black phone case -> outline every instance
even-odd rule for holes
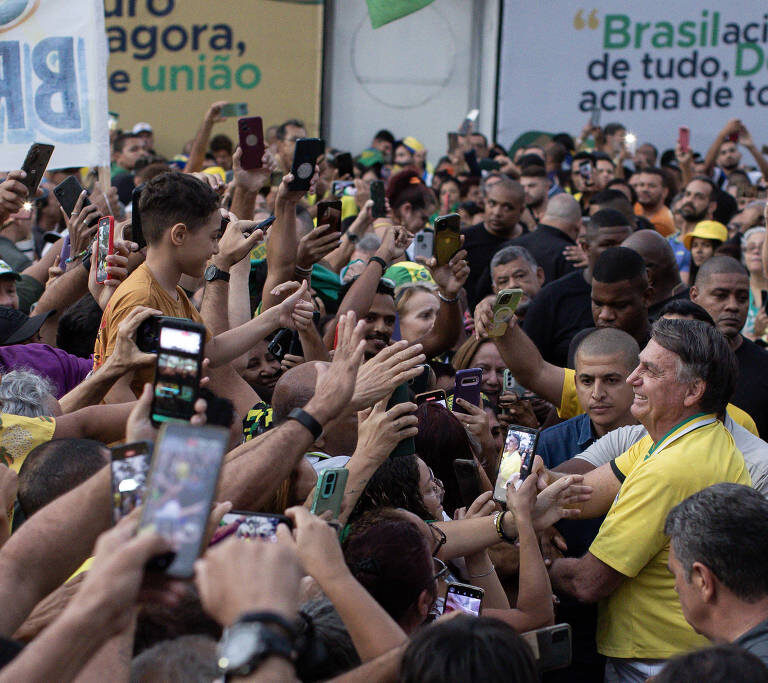
[[[288,328],[281,328],[275,335],[267,347],[267,349],[277,361],[282,361],[285,355],[289,353],[292,343],[293,331]]]
[[[325,200],[317,203],[317,225],[329,224],[330,228],[329,232],[341,232],[341,217],[342,205],[341,200]]]
[[[26,178],[21,181],[29,190],[29,197],[30,201],[33,199],[41,181],[54,150],[54,146],[42,143],[33,143],[28,152],[21,169],[26,173]]]
[[[324,153],[325,148],[325,144],[323,140],[318,138],[299,138],[296,143],[291,171],[294,178],[288,186],[289,190],[300,191],[308,191],[310,188],[311,181],[318,158]]]
[[[370,189],[371,199],[373,200],[372,215],[373,218],[386,217],[385,190],[384,182],[380,180],[376,180],[371,183]]]
[[[335,162],[339,177],[342,177],[346,175],[353,176],[353,162],[351,154],[347,152],[341,152],[336,157]]]
[[[387,410],[398,404],[411,401],[411,392],[406,382],[398,386],[394,391],[387,405]],[[415,454],[415,440],[413,437],[411,437],[401,440],[388,457],[396,457]]]
[[[61,206],[69,217],[71,215],[77,201],[84,188],[75,176],[68,176],[65,180],[58,184],[53,190],[54,195]],[[87,195],[82,206],[83,209],[91,204]]]
[[[139,249],[146,247],[146,242],[143,233],[140,210],[139,206],[141,194],[146,184],[142,184],[134,189],[132,193],[131,235],[132,241],[138,244]]]

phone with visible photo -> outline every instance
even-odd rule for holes
[[[443,611],[443,614],[458,611],[471,616],[479,616],[482,609],[482,602],[484,595],[484,591],[482,588],[460,583],[448,583]]]
[[[508,430],[504,449],[500,458],[494,490],[493,499],[498,502],[505,503],[507,483],[514,474],[519,473],[522,481],[531,473],[540,431],[538,430],[518,425],[510,425]]]
[[[248,114],[248,107],[247,103],[226,103],[221,109],[220,116],[229,118],[232,117],[246,117]]]
[[[139,441],[110,449],[111,459],[110,463],[113,518],[115,524],[134,509],[142,504],[148,471],[150,467],[153,445],[150,441]]]
[[[231,536],[240,539],[255,539],[264,541],[277,542],[276,531],[279,524],[285,524],[289,529],[293,528],[291,520],[284,515],[268,513],[241,511],[231,511],[223,516],[216,531],[213,536],[209,545],[213,545]]]
[[[107,257],[114,254],[114,220],[113,216],[106,216],[99,219],[97,229],[97,259],[96,282],[103,283],[108,279],[107,264]]]

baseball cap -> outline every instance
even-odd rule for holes
[[[0,277],[4,277],[8,276],[12,277],[17,280],[21,280],[21,275],[12,268],[9,264],[2,260],[0,260]]]
[[[137,135],[144,132],[152,133],[153,130],[150,124],[145,122],[139,122],[133,126],[132,130],[132,134]]]
[[[690,250],[693,238],[700,238],[717,240],[724,243],[728,237],[728,231],[725,225],[717,221],[711,220],[705,220],[696,224],[694,230],[684,236],[682,241],[686,249]]]
[[[411,136],[407,136],[401,140],[401,143],[407,147],[412,153],[423,151],[425,149],[423,144],[416,139],[415,137]]]
[[[367,168],[369,168],[375,164],[384,164],[384,158],[379,150],[372,148],[367,148],[361,153],[357,159],[357,163]]]
[[[49,316],[55,313],[52,309],[43,314],[30,317],[21,311],[6,307],[0,307],[0,346],[16,344],[26,341],[38,331]]]

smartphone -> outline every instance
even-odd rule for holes
[[[501,503],[506,503],[506,484],[515,472],[520,474],[520,479],[523,480],[530,474],[536,450],[539,434],[539,430],[517,425],[510,425],[508,430],[504,449],[501,456],[494,489],[493,499]]]
[[[768,313],[768,290],[761,290],[761,305],[764,310]]]
[[[480,615],[484,593],[482,588],[460,583],[448,583],[447,590],[443,610],[443,614],[456,611],[462,612],[469,615],[476,616]]]
[[[406,382],[396,387],[387,405],[387,410],[398,404],[411,401],[411,392]],[[415,444],[415,440],[412,436],[400,441],[399,443],[391,453],[389,457],[397,457],[405,455],[412,455],[416,453]]]
[[[55,148],[54,145],[39,143],[33,143],[29,149],[21,168],[26,173],[26,177],[21,181],[27,188],[29,192],[29,201],[33,199],[46,170],[48,164]]]
[[[487,330],[487,335],[491,338],[503,336],[506,332],[509,321],[514,315],[523,293],[521,289],[504,289],[497,293],[496,299],[493,305],[493,319]]]
[[[312,514],[319,515],[329,510],[331,511],[333,519],[337,519],[339,515],[348,475],[348,470],[344,468],[330,468],[321,471],[316,485],[312,504],[310,510]]]
[[[447,408],[447,404],[445,391],[441,389],[436,389],[438,390],[429,391],[417,394],[415,398],[416,405],[421,405],[424,403],[434,403]]]
[[[353,162],[351,154],[348,152],[342,152],[337,154],[334,161],[339,177],[349,176],[353,176]]]
[[[304,356],[303,349],[299,334],[297,330],[293,330],[288,352],[290,356],[291,355],[302,357]]]
[[[592,108],[590,116],[590,125],[593,129],[599,127],[600,123],[601,108],[596,106]]]
[[[579,165],[578,171],[582,178],[587,182],[592,182],[592,164],[590,161],[586,161]]]
[[[115,524],[134,509],[143,503],[147,474],[150,467],[153,445],[150,441],[141,441],[111,448],[111,481],[113,520]]]
[[[241,166],[244,170],[262,168],[263,164],[262,159],[265,149],[262,117],[258,116],[253,117],[239,118],[238,123],[239,145],[242,151]]]
[[[515,378],[508,369],[505,369],[503,376],[503,393],[514,393],[518,398],[518,400],[522,399],[527,392],[527,389],[517,382]]]
[[[156,444],[148,481],[139,531],[149,528],[164,536],[173,547],[173,552],[154,558],[148,564],[148,569],[163,570],[167,575],[178,578],[190,578],[194,573],[194,563],[201,551],[212,503],[214,499],[222,463],[229,441],[229,431],[221,427],[169,423],[162,425]]]
[[[107,256],[114,254],[114,220],[113,216],[105,216],[98,220],[97,237],[97,263],[96,282],[103,283],[108,279],[107,266]]]
[[[447,150],[449,154],[453,154],[457,150],[459,146],[459,132],[447,132]]]
[[[679,129],[678,143],[683,153],[687,153],[690,149],[690,129],[686,126],[680,126]]]
[[[446,265],[461,247],[460,226],[460,217],[458,213],[454,213],[443,216],[440,216],[435,219],[434,226],[435,230],[434,249],[434,254],[436,257],[438,266]]]
[[[433,254],[434,254],[435,234],[433,230],[429,228],[425,228],[414,235],[413,249],[414,259],[422,258],[426,260],[432,258]]]
[[[387,213],[385,199],[385,185],[383,180],[373,180],[370,185],[370,196],[373,201],[372,216],[374,218],[386,217]]]
[[[563,668],[570,666],[572,657],[572,636],[571,625],[563,623],[538,629],[521,634],[533,651],[539,671],[543,672]]]
[[[146,184],[142,184],[133,189],[131,201],[132,206],[131,215],[131,240],[138,244],[139,250],[147,246],[143,233],[140,210],[139,206],[141,194]]]
[[[453,462],[453,469],[459,489],[461,501],[463,506],[468,508],[477,498],[480,494],[480,483],[478,473],[478,463],[473,459],[455,459]]]
[[[276,531],[279,524],[285,524],[288,528],[293,529],[292,521],[284,515],[267,513],[242,511],[233,511],[223,516],[217,529],[212,538],[209,545],[213,545],[231,536],[242,539],[256,539],[265,541],[276,542]]]
[[[56,186],[53,190],[54,195],[66,214],[70,217],[80,195],[84,189],[76,176],[73,175],[68,177]],[[82,204],[83,209],[91,203],[87,195]]]
[[[318,158],[323,155],[325,148],[325,144],[324,140],[317,138],[299,138],[296,142],[291,172],[294,178],[288,186],[289,190],[295,190],[308,191],[310,188],[311,180],[314,173]]]
[[[471,369],[458,370],[454,378],[453,412],[465,413],[468,412],[457,404],[457,399],[461,398],[476,406],[480,404],[481,392],[480,386],[482,379],[482,370],[479,368],[469,368]]]
[[[230,117],[246,117],[248,114],[248,107],[247,103],[226,103],[221,109],[220,116],[229,118]]]
[[[198,397],[206,330],[203,325],[184,318],[162,317],[159,322],[158,347],[151,414],[151,420],[155,425],[172,420],[188,421],[194,415],[194,405]]]
[[[331,190],[333,197],[340,198],[343,196],[354,196],[356,192],[354,185],[354,181],[344,180],[337,180],[332,182]]]
[[[428,391],[432,374],[430,366],[427,364],[423,364],[421,373],[409,381],[410,387],[414,394],[418,395]]]
[[[739,132],[734,132],[736,133],[732,133],[727,136],[726,140],[731,142],[738,143],[739,139]]]
[[[265,234],[269,227],[276,221],[276,215],[272,215],[260,222],[252,228],[243,231],[244,236],[249,236],[257,230],[262,230]]]
[[[287,353],[289,354],[293,336],[293,330],[286,328],[282,328],[276,332],[273,338],[267,346],[267,350],[276,360],[281,361]]]
[[[472,131],[473,125],[477,118],[479,114],[479,109],[471,109],[467,114],[458,131],[459,135],[466,136]]]
[[[324,200],[317,203],[317,226],[328,224],[330,227],[327,232],[341,232],[341,218],[342,204],[341,200]]]

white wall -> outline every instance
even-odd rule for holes
[[[361,0],[327,0],[329,4],[326,47],[327,55],[324,97],[324,135],[331,145],[357,153],[368,146],[377,129],[389,128],[397,139],[412,134],[428,148],[430,161],[434,163],[446,151],[446,131],[456,130],[468,110],[475,107],[480,109],[479,129],[490,136],[493,120],[499,0],[437,0],[422,10],[375,30],[371,28],[366,3]]]

